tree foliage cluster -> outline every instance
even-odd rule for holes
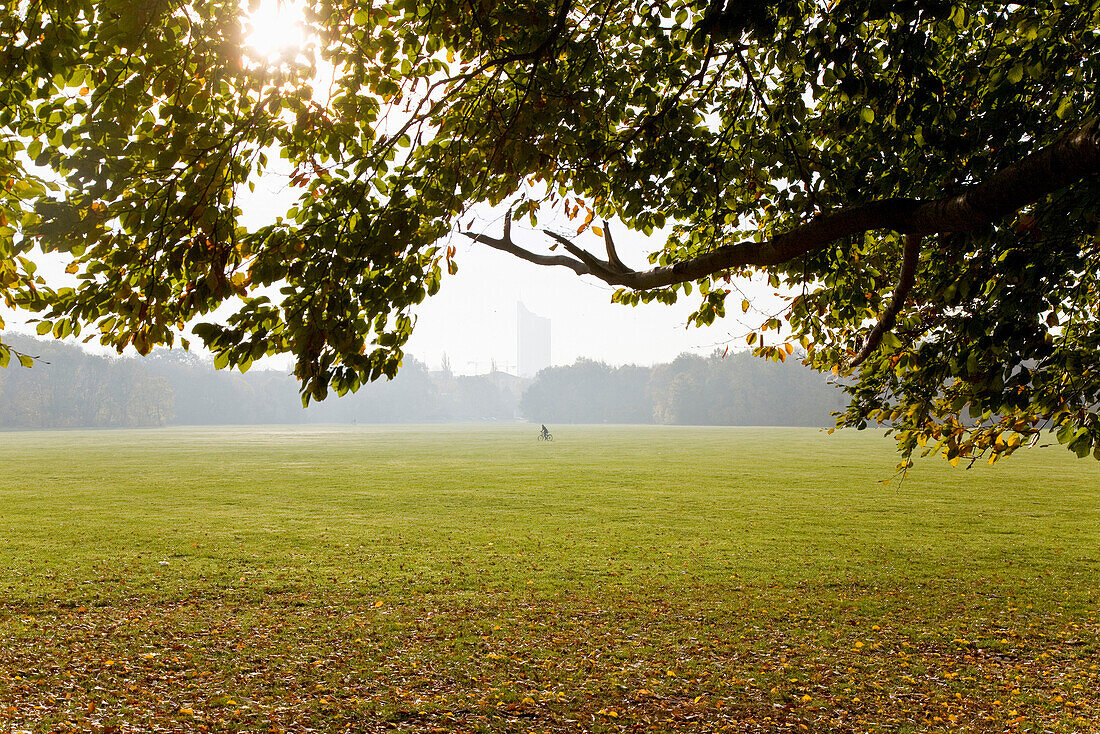
[[[759,356],[782,360],[801,341],[811,366],[852,376],[846,425],[884,424],[896,432],[902,453],[936,452],[950,459],[999,458],[1048,428],[1080,456],[1100,450],[1100,125],[1095,94],[1100,77],[1100,1],[1007,4],[960,0],[724,2],[720,0],[506,0],[496,3],[316,0],[306,5],[311,50],[260,60],[244,46],[240,0],[0,1],[0,299],[40,313],[42,334],[90,334],[119,349],[171,344],[188,322],[223,364],[245,368],[264,354],[291,353],[307,401],[395,374],[415,321],[412,309],[456,270],[452,237],[478,205],[502,205],[510,212],[502,235],[466,231],[474,240],[541,265],[558,266],[620,286],[618,302],[700,298],[692,322],[704,326],[723,316],[738,276],[759,273],[795,294],[781,314],[764,314],[750,341]],[[241,193],[263,176],[280,173],[303,192],[295,206],[258,228],[241,224]],[[666,235],[642,269],[627,264],[612,240],[612,227]],[[70,256],[74,287],[42,282],[28,254],[34,246]],[[545,243],[512,241],[511,220],[567,216],[576,230],[549,232]],[[209,314],[227,302],[237,310],[222,320]]]

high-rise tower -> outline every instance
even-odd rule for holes
[[[538,316],[527,309],[521,302],[517,302],[517,376],[528,378],[533,377],[540,370],[550,366],[551,338],[551,319]]]

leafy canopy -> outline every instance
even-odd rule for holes
[[[222,365],[247,366],[262,355],[292,353],[307,401],[395,372],[414,322],[410,313],[456,266],[447,240],[475,204],[505,204],[516,219],[555,209],[576,219],[577,238],[515,244],[509,231],[468,235],[538,264],[563,266],[623,286],[614,297],[623,303],[702,296],[692,320],[702,326],[724,316],[732,278],[758,271],[796,296],[747,339],[760,356],[785,360],[798,344],[812,366],[850,376],[851,403],[841,422],[860,427],[877,420],[895,429],[905,458],[921,446],[956,459],[1003,456],[1048,427],[1077,454],[1100,453],[1100,183],[1100,149],[1095,92],[1100,76],[1100,1],[1012,4],[924,0],[833,2],[603,2],[512,0],[499,2],[314,0],[305,9],[311,47],[270,61],[248,53],[238,0],[20,1],[0,5],[0,292],[6,305],[40,312],[40,331],[61,337],[86,331],[118,349],[175,343],[178,328],[189,323]],[[241,224],[240,197],[263,176],[287,173],[302,197],[285,214],[254,229]],[[602,220],[645,233],[672,228],[644,271],[624,265]],[[71,255],[75,288],[42,283],[28,254],[34,246]],[[226,303],[236,310],[224,319],[209,316]],[[585,242],[606,249],[606,259],[581,248]]]

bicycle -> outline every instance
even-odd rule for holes
[[[553,434],[548,431],[544,433],[539,431],[538,438],[539,441],[544,441],[553,442]]]

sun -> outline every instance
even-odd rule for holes
[[[305,48],[306,40],[303,3],[299,0],[252,0],[244,10],[242,17],[243,36],[246,54],[257,63],[272,64],[295,56]]]

